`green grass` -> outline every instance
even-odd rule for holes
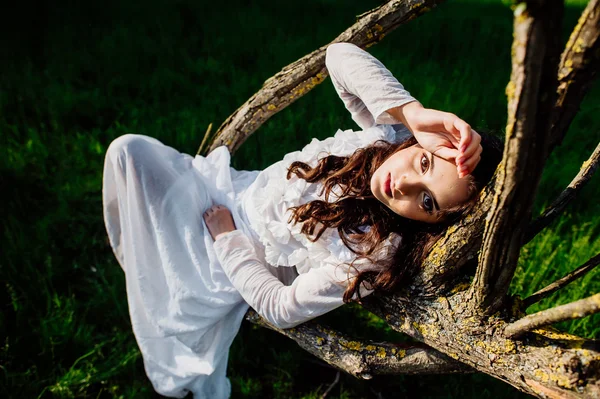
[[[2,46],[8,56],[0,65],[0,181],[2,189],[2,256],[0,260],[0,396],[18,398],[155,397],[146,376],[129,322],[123,275],[107,243],[101,212],[101,182],[104,151],[114,137],[131,132],[150,135],[184,152],[194,154],[209,123],[219,124],[279,69],[332,39],[355,20],[355,16],[377,5],[378,1],[306,1],[301,3],[233,1],[224,6],[190,1],[114,1],[44,6],[21,3],[3,16]],[[477,127],[502,131],[506,120],[505,86],[510,73],[511,11],[501,1],[452,1],[399,29],[371,50],[425,106],[454,112]],[[230,371],[235,397],[318,398],[335,378],[336,373],[283,337],[245,323],[231,350]],[[581,264],[600,250],[600,187],[597,176],[558,221],[524,248],[512,292],[525,296]],[[340,128],[356,128],[328,81],[273,118],[245,143],[233,159],[235,168],[261,169],[316,137],[325,138]],[[379,377],[365,383],[344,375],[328,397],[350,398],[387,397],[512,397],[519,395],[512,387],[484,375],[463,376]],[[535,205],[538,212],[564,188],[600,139],[600,86],[596,84],[586,99],[565,140],[549,160]],[[325,317],[326,322],[357,336],[394,340],[406,339],[388,329],[383,322],[354,306],[345,307]],[[600,291],[598,270],[532,309],[541,309],[556,303],[565,303]],[[558,326],[573,333],[600,338],[600,319],[598,315]],[[571,0],[565,14],[565,40],[585,2]]]

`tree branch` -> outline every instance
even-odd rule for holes
[[[514,315],[510,312],[519,311],[517,306],[509,306],[501,312],[490,317],[473,312],[473,305],[467,289],[435,298],[428,298],[396,295],[383,297],[376,294],[369,295],[363,302],[363,307],[384,319],[395,330],[403,333],[478,370],[507,382],[520,390],[542,398],[549,389],[556,393],[555,397],[598,397],[600,393],[600,342],[554,331],[551,327],[534,330],[531,339],[523,340],[507,338],[502,333],[506,324],[505,319]]]
[[[285,67],[274,76],[265,81],[263,87],[223,122],[216,133],[209,147],[208,153],[220,145],[226,145],[232,153],[255,131],[272,116],[286,107],[307,93],[324,80],[328,75],[325,65],[325,52],[327,44]],[[353,43],[360,47],[365,48],[377,43],[386,35],[399,26],[428,11],[445,0],[391,0],[385,4],[361,15],[359,20],[343,32],[329,44],[340,42],[348,42]]]
[[[550,151],[561,142],[578,110],[583,99],[589,90],[600,67],[600,0],[590,0],[587,5],[571,35],[562,56],[558,71],[558,96],[554,107],[550,138]]]
[[[338,332],[326,328],[313,321],[308,322],[291,329],[280,329],[273,326],[268,323],[254,311],[250,309],[245,318],[255,324],[268,328],[288,337],[297,342],[300,347],[331,365],[361,379],[370,379],[373,375],[392,374],[435,374],[458,373],[471,373],[473,369],[425,345],[412,344],[408,345],[398,345],[390,343],[363,342],[346,337]]]
[[[539,217],[529,225],[524,241],[522,245],[525,245],[551,223],[555,219],[576,196],[579,192],[591,178],[597,169],[600,161],[600,142],[589,158],[582,165],[579,172],[564,191],[555,199],[551,205],[547,207]]]
[[[484,314],[491,314],[501,306],[515,271],[526,224],[529,219],[534,196],[545,164],[550,123],[549,112],[553,106],[557,88],[556,74],[558,60],[563,3],[559,0],[521,2],[515,8],[512,75],[506,90],[508,98],[508,119],[504,157],[497,174],[492,205],[484,233],[482,249],[472,288],[473,297]]]
[[[485,219],[495,201],[494,195],[496,183],[494,179],[480,196],[477,206],[467,217],[462,219],[449,229],[445,236],[437,242],[424,262],[419,274],[416,278],[415,286],[424,294],[433,295],[446,291],[452,284],[451,278],[458,273],[465,264],[475,260],[475,256],[481,245]],[[572,35],[567,48],[563,53],[560,65],[558,95],[553,112],[553,123],[550,136],[558,134],[562,130],[566,130],[572,118],[567,116],[569,112],[575,113],[589,85],[586,80],[591,78],[598,67],[587,69],[586,65],[596,65],[600,51],[593,52],[589,50],[597,47],[597,36],[592,34],[598,25],[597,18],[600,12],[590,12],[598,8],[598,0],[594,0],[589,3]],[[508,95],[514,92],[514,88],[510,84],[507,88]],[[529,239],[534,230],[530,227],[526,235]],[[567,104],[572,104],[567,112],[565,108]],[[573,51],[578,48],[582,51]],[[576,88],[582,86],[581,90]],[[567,66],[573,69],[568,70]]]
[[[543,326],[563,321],[585,317],[585,316],[600,312],[600,293],[591,296],[587,298],[532,314],[506,326],[504,333],[505,337],[515,338],[520,336],[527,332],[537,328]]]
[[[522,301],[523,309],[527,308],[552,294],[577,279],[583,276],[600,264],[600,254],[598,254],[591,258],[580,267],[544,288],[536,292]]]

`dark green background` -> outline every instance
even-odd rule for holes
[[[107,243],[102,219],[101,184],[104,151],[113,138],[129,132],[151,135],[183,152],[195,153],[210,122],[216,127],[279,69],[329,41],[355,21],[355,16],[379,4],[371,0],[309,0],[300,2],[244,1],[217,2],[178,0],[62,2],[27,1],[11,5],[1,12],[0,117],[0,172],[2,232],[0,264],[0,396],[13,398],[58,397],[151,397],[155,395],[145,375],[129,322],[123,275]],[[511,9],[497,0],[449,1],[436,10],[400,28],[370,49],[425,106],[454,112],[476,127],[502,132],[506,121],[505,86],[510,75]],[[235,397],[320,398],[337,372],[298,348],[296,344],[276,334],[245,323],[231,351],[229,372]],[[563,217],[524,249],[513,287],[514,292],[525,296],[574,268],[599,251],[600,193],[596,176]],[[328,80],[268,122],[233,156],[234,167],[257,170],[304,146],[312,137],[325,138],[339,129],[356,128]],[[480,374],[467,376],[377,377],[364,383],[344,374],[327,397],[354,398],[435,397],[511,398],[520,394],[502,382]],[[600,86],[594,85],[563,144],[550,159],[536,204],[537,212],[569,182],[600,139]],[[384,322],[352,305],[324,317],[327,323],[358,337],[402,341],[407,339],[386,329]],[[538,306],[533,311],[600,292],[597,270]],[[600,337],[599,315],[558,326],[586,337]],[[565,14],[565,41],[585,2],[569,1]]]

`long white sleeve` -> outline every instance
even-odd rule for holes
[[[252,244],[246,235],[239,229],[217,237],[214,248],[221,265],[233,285],[249,305],[272,324],[280,328],[289,328],[316,317],[343,305],[342,297],[346,286],[335,281],[336,269],[331,265],[324,265],[299,275],[290,286],[286,286],[270,273],[265,266],[259,259]]]
[[[367,52],[350,43],[336,43],[329,46],[326,51],[326,65],[334,86],[340,97],[351,114],[353,119],[362,129],[366,129],[376,124],[397,124],[402,123],[385,111],[390,109],[416,100],[402,85],[381,62]]]

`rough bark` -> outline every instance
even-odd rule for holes
[[[521,339],[510,339],[501,334],[508,321],[520,315],[518,300],[495,316],[480,316],[473,307],[471,299],[467,290],[458,292],[447,297],[430,298],[374,297],[365,304],[366,308],[384,318],[393,329],[405,333],[437,350],[478,370],[502,380],[527,393],[541,397],[600,397],[600,342],[554,331],[548,328],[535,330]]]
[[[482,233],[486,223],[486,219],[494,202],[496,179],[493,179],[487,187],[481,194],[476,208],[467,216],[450,228],[442,239],[436,243],[425,262],[413,288],[418,289],[420,294],[435,295],[446,290],[451,285],[452,277],[461,271],[465,265],[476,261],[477,252],[481,245]],[[557,80],[566,80],[570,82],[560,84],[555,107],[552,111],[553,121],[560,120],[564,123],[554,123],[551,128],[551,137],[564,137],[573,118],[561,116],[568,111],[564,106],[567,102],[560,99],[566,96],[566,92],[570,93],[568,102],[570,109],[578,110],[581,102],[588,91],[569,89],[572,84],[574,88],[579,85],[589,87],[595,75],[592,71],[584,68],[589,74],[580,73],[578,69],[574,69],[569,75],[569,79],[561,76],[562,66],[580,64],[585,65],[589,62],[594,65],[600,55],[600,50],[593,53],[587,50],[584,56],[581,51],[575,52],[568,51],[570,47],[576,47],[581,49],[596,48],[598,40],[596,35],[575,33],[579,30],[594,32],[599,29],[597,19],[600,12],[598,1],[589,3],[582,15],[577,26],[570,37],[577,37],[577,46],[573,46],[571,39],[563,55]],[[577,61],[569,61],[572,57],[565,54],[578,53]],[[509,95],[512,90],[507,90]]]
[[[430,374],[471,373],[473,369],[425,345],[414,344],[404,345],[382,342],[363,341],[348,337],[338,332],[320,325],[313,321],[288,329],[279,329],[269,324],[254,311],[250,311],[247,315],[247,320],[278,332],[294,340],[305,350],[335,367],[361,379],[370,379],[374,375],[397,374]]]
[[[490,215],[485,228],[482,247],[472,292],[474,298],[484,314],[492,314],[501,306],[515,271],[521,246],[530,215],[536,190],[545,164],[550,128],[550,112],[553,106],[557,88],[556,74],[560,51],[559,47],[563,4],[561,0],[534,1],[517,4],[514,14],[514,38],[512,47],[513,57],[511,79],[506,90],[508,97],[508,120],[503,160],[498,170]]]
[[[532,199],[550,147],[565,133],[595,73],[588,64],[598,63],[598,0],[590,1],[564,52],[558,74],[558,27],[563,5],[555,0],[518,3],[515,12],[515,32],[513,72],[507,91],[509,98],[509,120],[504,160],[496,176],[480,196],[479,203],[471,213],[451,227],[432,249],[414,283],[396,295],[384,297],[374,294],[363,300],[364,308],[382,317],[395,330],[406,334],[427,345],[408,349],[413,356],[400,356],[396,345],[385,343],[361,343],[312,322],[287,330],[275,330],[291,338],[312,354],[353,375],[364,378],[376,373],[437,372],[461,372],[475,369],[500,379],[527,393],[545,398],[600,397],[600,342],[558,332],[549,327],[528,330],[519,338],[506,336],[506,329],[517,320],[526,320],[525,306],[519,299],[506,296],[529,220]],[[233,151],[253,132],[272,115],[288,105],[324,79],[324,46],[289,66],[267,81],[261,90],[231,116],[221,127],[211,148],[224,143]],[[360,16],[360,20],[334,41],[349,41],[365,48],[378,41],[398,24],[414,18],[439,1],[405,1],[389,2]],[[477,262],[485,228],[485,242],[474,282],[470,284],[461,273],[466,264]],[[254,322],[267,324],[251,312],[249,318]],[[518,228],[517,232],[507,228],[514,222]]]
[[[600,0],[590,0],[572,33],[561,58],[558,73],[558,94],[554,109],[550,137],[550,147],[553,148],[561,142],[578,110],[582,99],[587,93],[593,82],[600,67]]]
[[[329,75],[324,65],[325,57],[325,50],[329,44],[340,42],[350,42],[362,48],[368,47],[380,41],[386,35],[399,26],[430,10],[444,0],[392,0],[359,16],[358,21],[342,33],[330,43],[325,45],[285,67],[279,72],[264,82],[263,87],[223,122],[217,131],[209,147],[209,152],[221,145],[225,145],[233,152],[259,127],[272,116],[286,107],[311,90]]]

